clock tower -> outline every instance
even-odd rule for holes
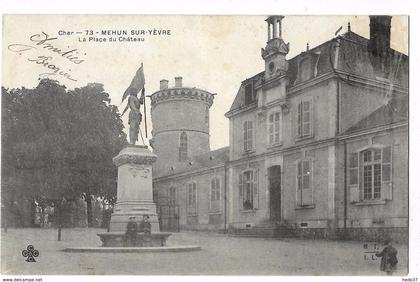
[[[262,57],[265,61],[265,79],[268,80],[281,76],[285,75],[288,67],[288,64],[286,60],[286,56],[289,51],[289,43],[285,43],[282,38],[282,31],[281,22],[284,16],[271,16],[266,19],[267,25],[267,33],[268,39],[266,47],[261,49],[261,53]]]

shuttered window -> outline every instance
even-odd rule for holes
[[[312,129],[313,125],[312,122],[313,110],[312,99],[306,99],[308,100],[304,100],[298,104],[297,131],[298,137],[304,137],[311,136],[312,134]]]
[[[248,210],[257,209],[259,200],[258,189],[258,170],[249,170],[244,172],[239,176],[240,204],[240,208],[243,210]]]
[[[297,162],[297,205],[302,206],[313,205],[313,177],[312,173],[313,169],[311,160],[302,160]]]
[[[376,200],[392,200],[392,154],[390,146],[382,148],[372,148],[364,150],[360,152],[353,152],[349,154],[349,166],[348,170],[349,176],[350,202],[354,202]]]
[[[358,157],[358,153],[352,153],[350,154],[349,167],[349,184],[352,185],[357,185],[358,183],[358,173],[359,175],[358,164],[359,160]]]
[[[280,143],[280,138],[281,130],[280,125],[281,127],[281,117],[280,112],[276,112],[269,115],[268,134],[269,132],[269,144],[271,145],[275,145]]]
[[[243,140],[244,150],[245,152],[250,151],[252,151],[254,148],[253,140],[254,136],[253,132],[254,130],[252,121],[245,121],[243,125]]]
[[[220,201],[221,197],[221,184],[220,179],[219,177],[215,177],[211,180],[210,199],[210,211],[215,212],[220,211],[221,209],[221,205]]]

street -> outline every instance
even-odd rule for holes
[[[62,251],[65,247],[86,246],[100,246],[100,239],[95,235],[104,229],[92,229],[79,228],[75,229],[63,229],[61,242],[57,241],[57,229],[9,229],[7,233],[2,232],[1,245],[2,274],[38,275],[43,274],[91,274],[102,275],[106,274],[131,275],[288,275],[385,275],[379,271],[380,259],[372,260],[370,255],[365,259],[364,246],[362,242],[312,240],[292,239],[273,239],[232,237],[222,234],[198,232],[187,232],[175,233],[169,238],[168,245],[201,245],[201,251],[178,253],[127,253],[123,254],[67,253]],[[406,273],[407,269],[407,260],[408,250],[407,246],[395,245],[398,251],[398,274]],[[22,253],[29,245],[33,245],[35,249],[39,251],[39,256],[35,258],[36,262],[27,262]]]

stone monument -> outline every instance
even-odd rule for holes
[[[159,232],[159,225],[156,210],[156,206],[153,201],[152,180],[152,165],[158,157],[149,150],[147,146],[135,145],[128,145],[112,160],[118,169],[117,201],[111,216],[110,229],[111,232],[125,232],[129,217],[135,216],[137,222],[141,221],[144,215],[148,215],[151,223],[151,232]]]
[[[114,207],[114,211],[111,216],[109,232],[96,234],[100,237],[103,246],[99,248],[93,247],[76,247],[66,248],[65,251],[72,252],[125,252],[162,251],[190,251],[199,250],[200,246],[181,246],[167,247],[166,242],[171,233],[165,232],[160,232],[156,206],[153,200],[152,166],[158,157],[149,150],[147,146],[143,145],[136,145],[138,137],[142,116],[140,112],[140,105],[144,103],[144,78],[142,66],[137,73],[130,86],[126,91],[123,98],[130,94],[128,104],[123,113],[130,107],[129,122],[130,126],[129,131],[129,145],[120,151],[118,155],[113,158],[113,162],[118,168],[117,191],[117,201]],[[150,230],[141,230],[134,235],[134,246],[127,246],[128,239],[126,234],[127,226],[133,216],[138,225],[146,214],[149,218],[150,226]],[[142,89],[142,95],[140,99],[137,98],[138,89]]]

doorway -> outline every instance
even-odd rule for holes
[[[268,168],[268,180],[270,199],[270,220],[273,222],[279,222],[281,219],[281,169],[280,165],[276,165]]]

